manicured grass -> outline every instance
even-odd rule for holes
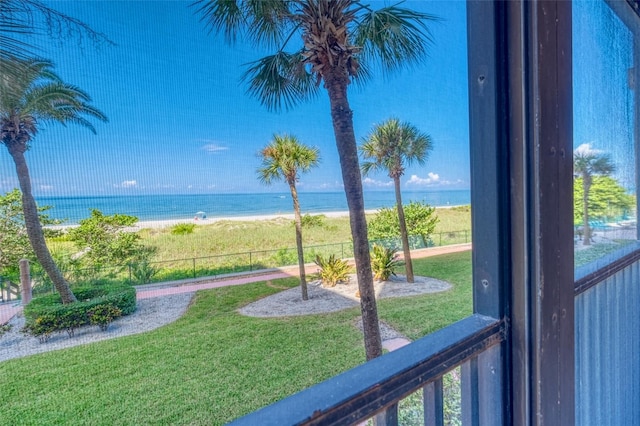
[[[0,383],[4,405],[0,413],[0,424],[137,424],[222,424],[364,362],[364,351],[361,334],[352,326],[359,313],[358,308],[330,314],[268,319],[244,317],[235,312],[238,307],[278,291],[263,282],[199,292],[189,310],[180,320],[155,331],[4,362]],[[454,290],[436,295],[380,300],[380,317],[413,338],[471,314],[470,257],[469,252],[415,260],[416,274],[426,274],[452,282]],[[297,285],[295,278],[273,282],[288,287]]]

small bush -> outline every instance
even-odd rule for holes
[[[33,299],[24,309],[26,324],[23,331],[39,338],[40,342],[46,342],[54,332],[66,331],[70,337],[74,335],[75,331],[78,327],[92,323],[89,313],[94,312],[102,313],[103,321],[111,314],[112,319],[118,316],[131,314],[136,308],[136,293],[134,288],[130,286],[97,286],[88,288],[75,288],[74,293],[79,302],[63,305],[58,294],[47,295]],[[115,316],[116,308],[120,313]],[[111,307],[111,310],[103,307]]]
[[[196,225],[192,223],[180,223],[171,227],[171,234],[176,235],[183,235],[192,234],[194,231]]]
[[[87,313],[89,320],[92,325],[98,325],[101,330],[105,332],[109,325],[114,319],[119,317],[122,315],[122,311],[118,308],[112,305],[99,305],[89,310]]]
[[[148,260],[143,260],[130,265],[132,275],[136,283],[146,284],[151,282],[154,277],[158,272],[158,268],[152,266]]]
[[[387,248],[374,243],[371,258],[371,264],[375,279],[379,281],[387,281],[391,275],[396,275],[394,270],[403,265],[403,263],[398,256],[395,249]]]
[[[350,268],[346,261],[338,258],[333,254],[326,260],[320,255],[316,256],[315,262],[320,268],[320,276],[324,286],[333,287],[340,282],[346,282],[350,273]]]
[[[306,214],[301,217],[301,223],[302,227],[310,228],[313,227],[320,227],[324,226],[326,217],[325,215],[314,215]]]
[[[292,265],[297,264],[298,259],[296,251],[287,249],[280,249],[271,257],[277,266],[281,266]]]

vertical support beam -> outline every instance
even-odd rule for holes
[[[510,207],[510,167],[508,145],[508,94],[506,84],[508,80],[505,23],[505,2],[472,1],[467,3],[468,33],[469,101],[471,180],[473,262],[474,312],[495,318],[502,318],[508,315],[510,295]],[[510,361],[508,345],[504,344],[490,352],[498,357],[491,364],[495,376],[483,369],[490,367],[474,358],[462,367],[463,395],[463,424],[476,425],[481,424],[479,407],[483,406],[484,419],[492,419],[494,426],[509,422],[510,398],[507,388],[509,368],[499,368],[503,362],[506,366]],[[491,383],[492,394],[481,395],[482,380],[490,377],[494,379]]]
[[[572,23],[570,2],[539,1],[525,4],[529,72],[527,90],[529,96],[528,131],[526,154],[531,165],[525,186],[530,198],[530,216],[524,226],[530,241],[529,259],[521,259],[529,264],[529,302],[531,318],[529,355],[531,370],[530,388],[531,396],[531,425],[573,425],[575,416],[574,327],[573,207],[572,110]]]
[[[444,426],[444,412],[443,389],[443,380],[442,377],[426,385],[423,389],[424,425],[440,426]]]

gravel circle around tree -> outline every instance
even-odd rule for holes
[[[273,317],[307,315],[334,312],[354,307],[359,306],[359,298],[355,296],[358,289],[356,277],[353,273],[347,283],[339,283],[333,287],[324,287],[320,281],[313,281],[308,283],[308,292],[309,298],[306,302],[302,300],[301,289],[297,287],[274,294],[251,303],[237,310],[243,315],[257,317]],[[428,277],[415,276],[415,283],[407,283],[405,275],[391,276],[389,281],[374,282],[376,298],[397,297],[404,297],[445,291],[451,289],[451,284],[444,281]]]

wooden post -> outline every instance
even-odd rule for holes
[[[29,261],[26,259],[22,259],[19,261],[20,277],[21,286],[22,304],[24,305],[28,304],[32,298],[32,291],[30,274]]]

